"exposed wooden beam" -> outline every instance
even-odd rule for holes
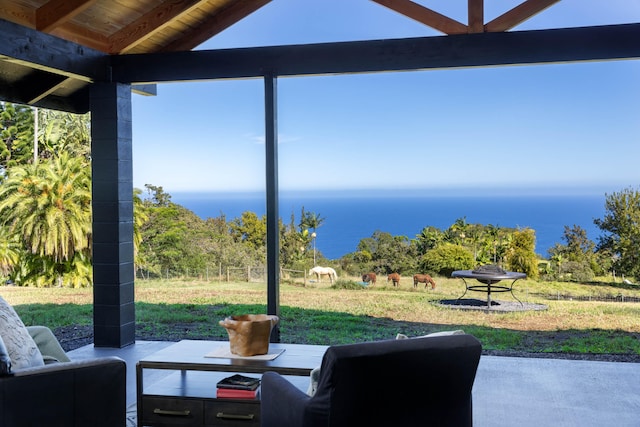
[[[65,81],[69,79],[60,75],[41,72],[33,74],[26,79],[22,79],[18,84],[24,89],[22,93],[27,105],[34,105],[55,91],[59,87],[63,86]]]
[[[185,34],[178,40],[162,49],[163,52],[170,52],[187,50],[191,50],[227,28],[241,20],[270,2],[272,0],[236,0],[226,8],[215,15],[211,16],[197,28]]]
[[[64,97],[54,96],[48,96],[37,101],[32,100],[22,92],[11,87],[0,87],[0,99],[7,102],[33,106],[43,108],[64,111],[77,114],[85,114],[89,109],[89,100],[87,91],[84,89],[78,91],[71,96]]]
[[[484,0],[468,0],[468,27],[470,33],[479,33],[484,32]]]
[[[61,97],[55,96],[48,96],[42,100],[34,104],[35,107],[58,110],[78,114],[86,114],[89,110],[89,95],[88,91],[89,85],[87,87],[74,93],[72,96]]]
[[[52,73],[74,78],[88,82],[96,80],[105,80],[109,78],[108,55],[98,51],[4,20],[0,20],[0,56],[5,56],[15,63],[22,64],[34,69],[47,71]]]
[[[499,32],[506,31],[514,27],[537,14],[556,3],[557,3],[561,0],[526,0],[524,2],[487,23],[485,27],[485,31],[490,32]]]
[[[157,85],[153,84],[145,84],[141,85],[132,85],[131,89],[133,93],[134,93],[145,96],[156,96],[157,94]]]
[[[262,77],[268,69],[277,76],[313,75],[437,69],[572,62],[640,58],[640,24],[511,32],[471,34],[417,38],[251,48],[111,56],[113,80],[125,83],[140,83]]]
[[[371,0],[377,3],[430,27],[445,34],[464,34],[468,32],[468,27],[464,24],[416,3],[410,0]]]
[[[110,37],[108,53],[124,53],[147,39],[163,28],[173,20],[184,14],[189,12],[198,7],[201,3],[205,3],[207,0],[181,0],[161,3],[156,7]]]
[[[72,19],[79,14],[91,6],[97,0],[50,0],[36,10],[36,29],[43,32],[48,32]]]

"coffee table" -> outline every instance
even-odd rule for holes
[[[328,346],[270,343],[269,354],[283,352],[271,360],[261,360],[260,356],[251,358],[225,357],[205,357],[209,354],[220,353],[229,348],[229,341],[215,341],[183,340],[140,360],[136,366],[138,427],[147,426],[237,426],[258,427],[260,423],[260,399],[233,399],[216,397],[216,382],[234,373],[258,376],[267,371],[274,371],[287,376],[299,388],[306,391],[311,370],[321,364],[322,358]],[[153,378],[152,384],[145,386],[145,381]]]

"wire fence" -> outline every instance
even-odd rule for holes
[[[201,280],[215,282],[236,282],[267,283],[267,270],[266,266],[224,266],[220,265],[215,268],[206,268],[201,270],[195,269],[186,269],[182,271],[167,268],[163,269],[161,274],[144,270],[138,270],[136,273],[136,279],[141,279],[145,280],[154,279],[177,280]],[[280,279],[305,284],[307,283],[308,279],[306,271],[302,270],[286,269],[280,268]]]
[[[598,302],[640,303],[640,296],[632,295],[625,295],[621,293],[614,295],[610,295],[599,293],[575,295],[570,293],[560,291],[543,293],[544,292],[532,292],[528,289],[514,289],[514,293],[517,294],[520,299],[524,298],[535,297],[550,301],[575,301]]]
[[[622,294],[614,295],[575,295],[558,292],[555,294],[534,294],[547,300],[572,301],[572,300],[579,301],[610,302],[616,302],[629,303],[631,302],[636,303],[640,302],[640,297],[634,296],[626,296]]]
[[[197,280],[216,282],[234,282],[267,283],[267,266],[225,266],[219,265],[215,268],[207,268],[202,270],[190,269],[183,271],[164,269],[162,275],[140,270],[136,274],[136,279]],[[614,295],[593,294],[589,295],[576,295],[559,291],[551,293],[530,292],[529,289],[514,289],[515,294],[524,294],[525,298],[533,296],[546,300],[571,301],[613,302],[628,303],[640,303],[640,296],[626,295],[621,293]],[[307,270],[300,270],[280,268],[280,280],[305,286],[313,281],[307,274]]]

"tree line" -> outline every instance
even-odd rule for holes
[[[18,104],[0,103],[0,274],[4,282],[27,286],[54,286],[82,287],[92,285],[92,257],[90,121],[88,116],[36,109]],[[354,251],[336,260],[328,260],[313,246],[315,233],[325,220],[319,213],[308,211],[302,205],[298,217],[292,212],[288,221],[280,220],[279,235],[281,268],[305,271],[314,264],[330,265],[345,274],[358,276],[364,272],[411,274],[417,272],[447,275],[452,271],[487,264],[499,264],[507,270],[523,272],[532,278],[584,281],[611,272],[628,277],[640,277],[640,191],[630,187],[605,196],[605,217],[594,221],[604,233],[597,243],[588,239],[585,230],[578,226],[565,226],[563,240],[550,249],[547,259],[539,259],[535,252],[535,229],[518,229],[467,223],[466,218],[460,218],[444,230],[427,225],[413,238],[378,231],[360,240]],[[213,218],[202,219],[186,208],[174,203],[161,186],[146,184],[144,189],[134,189],[134,248],[136,273],[143,276],[160,275],[166,270],[187,271],[203,270],[215,266],[264,266],[266,258],[266,218],[249,211],[228,220],[224,214]]]

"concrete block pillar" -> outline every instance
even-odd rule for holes
[[[134,267],[133,222],[132,117],[131,88],[129,84],[99,82],[92,84],[90,105],[91,117],[92,191],[93,232],[94,346],[121,348],[135,342]]]

